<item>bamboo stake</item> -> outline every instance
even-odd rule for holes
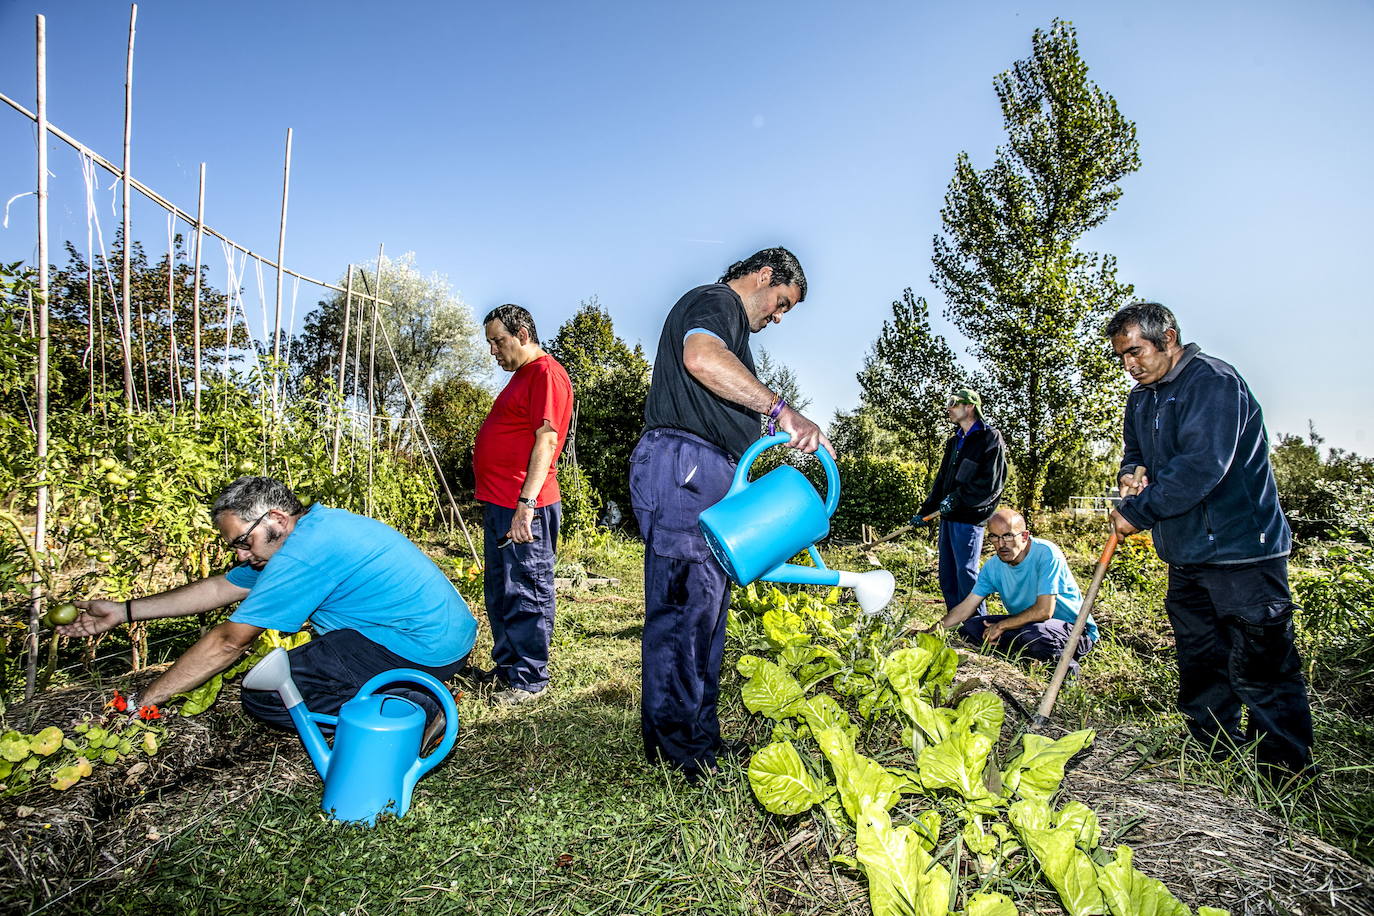
[[[354,276],[354,265],[349,263],[346,285],[344,321],[342,332],[339,362],[337,399],[343,397],[344,383],[348,351],[348,337],[350,325]],[[344,413],[340,410],[335,417],[331,455],[331,474],[337,474]]]
[[[169,395],[173,416],[177,411],[180,379],[175,332],[175,286],[174,282],[175,272],[175,216],[170,216],[171,222],[169,229],[169,243],[167,259],[168,275],[167,293],[168,325],[168,353],[169,359],[168,372]]]
[[[201,162],[199,173],[199,184],[194,253],[193,306],[193,355],[194,369],[193,392],[193,412],[195,423],[199,424],[201,405],[201,314],[200,310],[202,247],[204,227],[205,164]]]
[[[283,263],[288,204],[293,129],[288,127],[286,135],[286,144],[279,230],[279,237],[276,260],[278,265]],[[283,287],[283,273],[279,268],[276,272],[276,293],[274,331],[272,353],[274,364],[279,360],[280,354],[281,322]],[[280,370],[274,365],[273,393],[275,402],[277,384],[276,373]]]
[[[130,293],[131,280],[130,271],[130,161],[131,147],[133,60],[136,27],[137,3],[131,7],[126,62],[125,109],[123,140],[123,164],[120,172],[121,178],[123,215],[122,222],[123,243],[121,284],[123,325],[121,331],[121,342],[124,360],[123,376],[126,408],[133,411],[135,396],[134,390]]]
[[[379,299],[382,288],[382,276],[384,256],[384,243],[380,243],[376,270],[377,270],[375,287],[373,293],[373,314],[372,327],[369,344],[368,395],[369,438],[368,443],[368,470],[366,500],[366,514],[371,516],[372,493],[374,466],[374,442],[376,433],[375,363],[377,325],[379,320]]]
[[[38,318],[36,384],[36,452],[38,471],[34,541],[35,554],[41,559],[46,552],[46,538],[48,499],[46,460],[48,452],[47,418],[48,406],[48,333],[49,303],[48,248],[48,174],[46,76],[46,25],[44,15],[36,16],[36,105],[38,116],[38,143],[37,170],[38,290],[40,299]],[[25,686],[25,699],[31,699],[36,689],[39,623],[44,598],[39,569],[35,568],[32,579],[28,634],[28,652]]]

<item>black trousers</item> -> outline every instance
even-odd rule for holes
[[[1293,608],[1287,574],[1287,559],[1282,557],[1247,564],[1170,566],[1165,607],[1175,634],[1179,674],[1178,704],[1194,737],[1216,750],[1258,739],[1258,761],[1296,772],[1310,765],[1313,728],[1307,692],[1294,642]],[[1245,728],[1241,730],[1242,706],[1248,710]]]

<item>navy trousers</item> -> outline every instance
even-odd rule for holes
[[[663,759],[692,778],[714,767],[721,745],[717,705],[730,592],[728,577],[711,553],[698,526],[699,513],[720,500],[729,488],[736,464],[727,453],[697,437],[681,431],[661,428],[645,431],[631,457],[630,480],[632,503],[645,543],[645,622],[642,640],[642,731],[646,754],[651,763]]]
[[[1019,656],[1039,661],[1057,664],[1067,646],[1073,624],[1058,618],[1032,623],[1004,632],[995,644],[983,644],[983,634],[988,625],[1007,619],[1010,615],[982,615],[969,618],[958,628],[961,635],[978,646],[988,645],[991,650],[1011,656]],[[1080,637],[1066,675],[1076,677],[1079,671],[1078,660],[1085,656],[1096,642],[1084,632]]]
[[[977,578],[984,536],[984,526],[941,520],[939,535],[939,583],[947,609],[952,609],[965,599],[972,590]],[[974,615],[984,615],[985,603],[979,603]]]
[[[466,663],[466,656],[451,665],[431,667],[413,663],[352,629],[339,629],[318,635],[307,642],[288,651],[292,677],[307,707],[311,712],[336,715],[343,704],[354,697],[363,684],[378,673],[398,668],[411,668],[431,674],[443,682],[453,676]],[[241,692],[243,708],[251,716],[273,727],[294,731],[295,725],[276,692],[245,689]],[[400,695],[417,702],[430,720],[440,712],[440,706],[426,687],[409,688],[397,686],[386,688],[383,693]]]
[[[484,599],[493,638],[492,656],[499,678],[512,687],[531,692],[542,690],[549,681],[548,661],[555,616],[554,565],[561,518],[561,502],[535,508],[532,528],[537,540],[527,544],[511,543],[502,549],[497,547],[509,530],[515,510],[487,502],[484,513]]]
[[[1310,765],[1313,725],[1299,656],[1294,644],[1293,605],[1288,585],[1286,557],[1245,564],[1170,566],[1165,605],[1175,636],[1179,673],[1178,704],[1194,737],[1217,752],[1258,738],[1257,755],[1260,762],[1296,772]],[[1241,729],[1242,705],[1248,710],[1245,728]]]

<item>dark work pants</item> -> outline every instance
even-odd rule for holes
[[[308,711],[336,716],[343,704],[354,697],[363,684],[377,674],[398,668],[411,668],[433,675],[442,682],[453,676],[466,662],[466,657],[448,666],[431,667],[413,663],[352,629],[339,629],[318,635],[307,642],[288,651],[292,677]],[[245,712],[268,725],[287,730],[296,729],[277,692],[243,689],[242,702]],[[383,693],[401,695],[416,702],[424,708],[428,720],[438,714],[441,708],[428,688],[409,688],[397,686],[384,689]]]
[[[1058,618],[1032,623],[1004,632],[995,644],[983,644],[983,634],[988,625],[1007,619],[1010,615],[982,615],[969,618],[959,629],[960,634],[977,646],[1011,656],[1021,656],[1035,660],[1057,664],[1067,646],[1073,624]],[[1073,659],[1069,664],[1067,676],[1076,677],[1079,669],[1077,660],[1083,658],[1096,642],[1083,632],[1076,646]]]
[[[694,777],[713,767],[721,746],[717,704],[730,592],[726,573],[711,554],[697,523],[701,511],[719,501],[729,488],[735,464],[728,454],[694,435],[662,428],[645,431],[632,455],[630,473],[632,503],[645,543],[645,623],[642,641],[642,730],[646,754],[651,763],[660,759]]]
[[[984,526],[941,520],[939,532],[939,583],[947,609],[952,609],[965,599],[972,591],[977,578],[985,530]],[[981,616],[985,613],[985,603],[980,603],[974,613]]]
[[[529,544],[511,543],[502,549],[497,547],[509,530],[515,510],[486,502],[484,516],[484,597],[493,639],[492,657],[499,677],[512,687],[531,692],[542,690],[549,681],[548,661],[555,616],[554,564],[561,519],[561,502],[535,508],[532,529],[537,539]]]
[[[1300,659],[1294,644],[1293,605],[1289,591],[1286,557],[1245,564],[1170,566],[1166,608],[1175,635],[1179,673],[1178,707],[1187,716],[1192,734],[1207,747],[1220,750],[1229,744],[1243,744],[1259,736],[1258,761],[1296,772],[1310,764],[1313,727]],[[1242,705],[1249,710],[1245,730],[1240,729]]]

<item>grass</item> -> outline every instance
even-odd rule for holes
[[[246,788],[220,792],[190,778],[181,795],[163,798],[147,842],[155,854],[116,887],[95,883],[50,909],[54,912],[396,913],[511,914],[666,914],[837,913],[864,888],[827,861],[838,845],[821,818],[780,821],[758,808],[739,764],[725,763],[719,775],[698,789],[644,759],[639,736],[638,690],[643,571],[638,544],[603,536],[564,544],[560,560],[621,583],[560,596],[549,696],[535,705],[497,709],[471,684],[459,705],[463,728],[452,756],[419,785],[410,814],[367,830],[336,824],[318,812],[320,785],[293,741],[240,780]],[[1369,860],[1374,808],[1369,761],[1374,758],[1374,727],[1324,697],[1338,685],[1314,685],[1319,758],[1329,773],[1320,785],[1273,790],[1244,761],[1215,765],[1181,739],[1183,728],[1173,705],[1173,659],[1159,591],[1148,585],[1135,591],[1119,585],[1105,589],[1096,616],[1108,636],[1090,656],[1081,681],[1065,688],[1054,716],[1063,722],[1133,723],[1154,749],[1151,763],[1172,778],[1216,786],[1261,804]],[[899,581],[898,601],[924,619],[937,615],[932,554],[924,541],[885,547],[884,560]],[[762,739],[766,731],[742,709],[733,673],[727,669],[722,699],[726,734]],[[1092,547],[1069,551],[1080,578],[1096,557]],[[837,568],[865,568],[860,556],[840,549],[832,559]],[[482,662],[490,645],[479,642],[475,658]]]

